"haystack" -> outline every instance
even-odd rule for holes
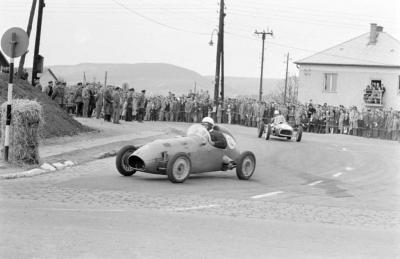
[[[40,160],[38,146],[39,148],[39,134],[44,120],[42,107],[38,102],[24,99],[16,99],[12,101],[12,106],[10,131],[9,161],[14,164],[38,164]],[[4,148],[7,102],[0,106],[1,114],[1,144],[2,154],[4,157]]]

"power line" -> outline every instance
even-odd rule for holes
[[[166,24],[154,19],[144,15],[134,10],[133,10],[125,5],[115,0],[110,0],[112,1],[116,4],[134,14],[142,18],[151,22],[159,25],[173,30],[178,31],[195,34],[200,35],[209,35],[209,33],[198,32],[194,31],[187,30],[176,27]]]

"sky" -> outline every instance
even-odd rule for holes
[[[168,63],[187,68],[204,75],[213,75],[215,70],[216,44],[209,46],[213,29],[218,28],[219,0],[45,0],[46,5],[44,9],[40,52],[45,58],[45,65],[72,65],[80,63],[140,63],[145,62]],[[289,74],[297,74],[297,68],[293,62],[360,35],[369,31],[370,23],[376,23],[384,27],[385,31],[400,40],[400,1],[394,0],[371,1],[367,0],[300,0],[225,0],[225,76],[260,77],[262,40],[254,34],[255,30],[273,30],[273,37],[267,36],[265,44],[264,78],[283,78],[285,74],[287,52],[290,57]],[[0,0],[0,35],[12,27],[20,27],[26,30],[32,0]],[[36,21],[32,31],[26,64],[31,68],[36,28]],[[217,35],[213,34],[213,41],[217,43]]]

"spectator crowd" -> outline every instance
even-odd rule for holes
[[[220,101],[215,105],[208,92],[201,90],[195,93],[191,91],[186,95],[176,96],[173,92],[167,95],[147,96],[145,90],[137,92],[133,89],[123,89],[119,87],[110,86],[104,87],[99,84],[89,83],[84,84],[80,83],[72,87],[66,87],[65,83],[56,82],[55,87],[51,81],[41,90],[56,102],[69,113],[77,116],[102,118],[106,121],[118,124],[121,119],[127,121],[174,121],[192,123],[199,123],[203,117],[208,116],[214,118],[217,123],[237,124],[255,128],[261,119],[267,123],[273,118],[275,110],[279,111],[286,119],[289,124],[295,127],[301,125],[305,131],[322,134],[345,134],[366,137],[394,140],[400,140],[400,112],[392,109],[375,108],[364,108],[360,110],[355,107],[334,106],[315,104],[311,100],[306,104],[294,104],[284,105],[272,102],[258,101],[251,98],[227,98],[224,102]],[[371,90],[370,100],[377,98]],[[373,85],[373,89],[377,88],[380,94],[383,90]],[[36,87],[41,87],[39,82]]]

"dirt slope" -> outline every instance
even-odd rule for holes
[[[43,138],[48,138],[60,136],[73,135],[83,132],[91,131],[91,129],[81,124],[70,116],[63,110],[59,108],[57,104],[44,94],[38,90],[30,86],[26,81],[18,80],[14,80],[13,98],[36,100],[43,106],[45,122],[41,134]],[[7,100],[8,74],[2,74],[0,77],[0,105]]]

